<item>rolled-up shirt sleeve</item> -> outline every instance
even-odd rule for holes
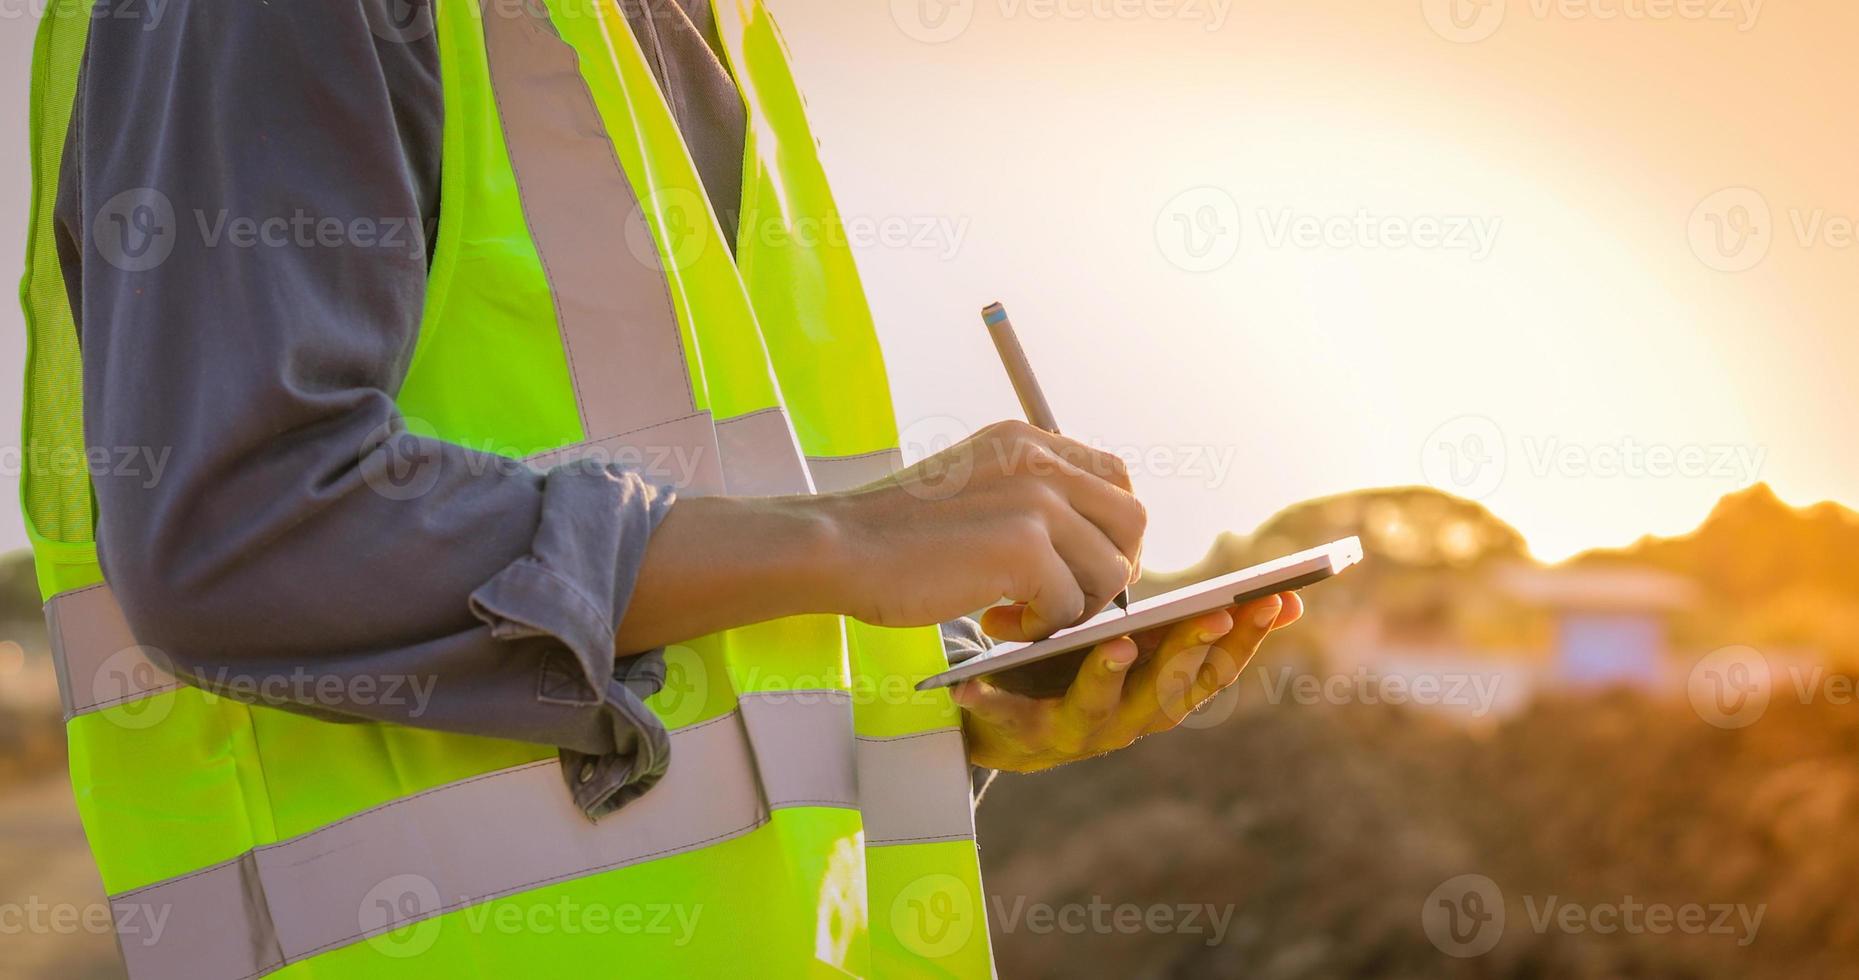
[[[410,5],[423,24],[394,19],[409,6],[385,0],[229,4],[174,0],[152,18],[146,5],[103,0],[94,19],[59,189],[60,248],[82,341],[87,439],[95,456],[125,461],[94,473],[100,559],[138,641],[156,649],[192,684],[331,720],[379,721],[558,746],[575,801],[591,817],[610,812],[651,788],[669,765],[669,737],[643,702],[663,683],[663,661],[655,650],[616,658],[613,644],[650,536],[673,502],[672,492],[619,465],[572,464],[545,471],[417,433],[394,403],[414,353],[425,297],[430,234],[437,220],[443,102],[429,5]],[[496,378],[458,378],[495,390]]]

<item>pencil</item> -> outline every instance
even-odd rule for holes
[[[982,318],[992,338],[1026,418],[1034,426],[1054,434],[1061,433],[1057,421],[1031,367],[1030,363],[1002,304],[996,301],[983,309]],[[1118,608],[1127,612],[1129,600],[1127,586],[1114,600]]]

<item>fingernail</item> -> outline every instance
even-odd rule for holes
[[[1128,668],[1136,658],[1137,650],[1133,642],[1127,640],[1113,643],[1105,650],[1105,667],[1112,672],[1120,672]]]
[[[1260,629],[1268,629],[1272,626],[1282,609],[1283,603],[1282,599],[1275,598],[1267,604],[1259,609],[1254,618],[1255,625]]]

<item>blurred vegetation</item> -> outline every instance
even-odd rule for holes
[[[42,608],[31,553],[25,549],[0,555],[0,629],[5,629],[7,638],[19,639],[21,634],[13,631],[26,627],[22,632],[28,639],[35,635],[32,631],[41,620]]]
[[[0,555],[0,787],[63,765],[64,753],[61,715],[52,680],[38,588],[29,552],[21,551]]]
[[[1164,933],[1041,935],[995,928],[1002,977],[1103,976],[1138,978],[1630,978],[1849,977],[1859,973],[1859,849],[1845,843],[1844,831],[1859,822],[1859,717],[1850,706],[1781,704],[1754,727],[1726,732],[1703,724],[1685,706],[1625,693],[1543,701],[1483,734],[1411,709],[1387,705],[1267,704],[1256,686],[1242,683],[1239,711],[1221,725],[1147,740],[1121,754],[1039,775],[1000,778],[978,812],[986,882],[995,912],[1014,903],[1207,903],[1235,908],[1225,941],[1210,948],[1205,936]],[[1552,896],[1565,903],[1740,904],[1764,909],[1754,941],[1742,947],[1730,936],[1533,929],[1525,900],[1541,905]],[[1452,959],[1433,947],[1419,924],[1423,904],[1434,888],[1465,872],[1492,878],[1507,899],[1508,921],[1495,949],[1474,959]]]

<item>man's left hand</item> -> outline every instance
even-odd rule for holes
[[[978,679],[958,684],[951,693],[964,712],[964,729],[971,764],[1018,773],[1036,771],[1124,748],[1144,735],[1173,729],[1197,707],[1235,682],[1267,634],[1296,622],[1304,611],[1298,594],[1287,592],[1209,613],[1165,627],[1109,641],[1093,648],[1064,697],[1037,699],[1009,693]],[[1154,654],[1132,669],[1141,652],[1152,649]]]

